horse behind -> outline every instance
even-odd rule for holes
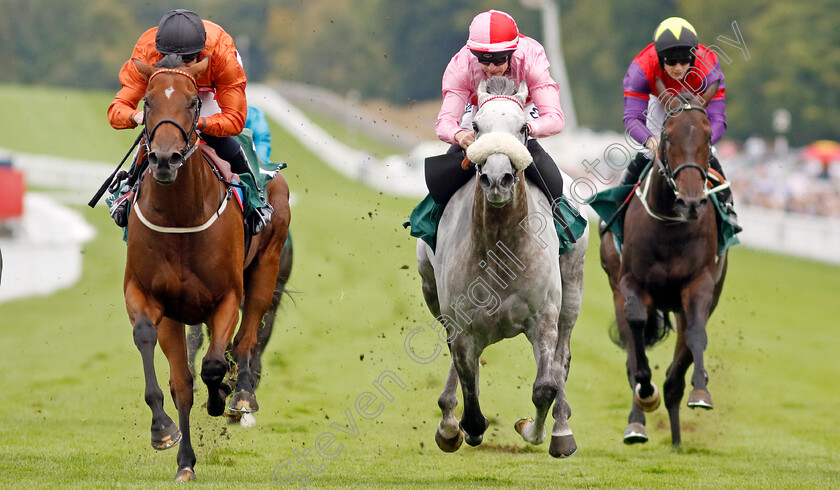
[[[664,123],[658,155],[654,167],[637,187],[636,198],[630,201],[625,217],[623,253],[617,253],[612,232],[604,233],[600,249],[601,261],[613,292],[615,312],[620,337],[627,352],[627,375],[635,396],[624,437],[626,444],[647,442],[644,412],[654,411],[661,402],[660,392],[651,381],[651,372],[645,352],[660,325],[657,320],[657,311],[674,313],[677,321],[677,338],[673,360],[667,371],[664,386],[665,403],[668,411],[673,445],[680,446],[679,406],[684,394],[686,373],[693,361],[692,389],[687,403],[690,408],[713,409],[703,355],[707,343],[706,324],[720,297],[727,266],[727,255],[716,256],[717,230],[715,210],[707,192],[707,175],[710,152],[711,128],[705,109],[718,88],[716,82],[701,95],[687,100],[674,95],[666,105],[669,114]],[[666,92],[661,80],[656,80],[661,94]]]
[[[209,348],[202,361],[201,376],[208,389],[207,411],[212,417],[224,414],[227,393],[221,386],[229,367],[224,353],[233,339],[233,357],[238,369],[235,392],[227,409],[246,413],[259,409],[254,394],[256,379],[250,368],[257,342],[257,328],[271,301],[278,272],[280,256],[289,225],[288,186],[280,174],[267,186],[267,196],[275,211],[270,224],[254,238],[246,257],[242,211],[231,200],[231,191],[196,150],[199,143],[196,128],[200,106],[195,79],[207,68],[209,57],[190,67],[180,66],[180,57],[167,57],[155,67],[133,60],[139,72],[148,82],[144,109],[149,163],[136,196],[128,222],[127,257],[124,284],[126,307],[144,368],[145,399],[152,411],[151,440],[154,449],[166,449],[179,443],[177,481],[194,479],[195,456],[190,439],[190,412],[193,402],[193,379],[187,364],[185,324],[205,323],[210,333]],[[170,364],[170,392],[178,412],[177,426],[163,409],[163,395],[157,383],[153,356],[157,342]],[[237,332],[239,304],[245,298],[241,325]]]
[[[472,447],[480,444],[489,424],[479,405],[479,358],[485,347],[523,333],[533,346],[538,370],[531,395],[537,413],[533,419],[521,419],[513,425],[527,443],[540,444],[545,440],[545,419],[553,403],[554,422],[549,453],[557,458],[571,456],[577,448],[568,420],[571,411],[564,392],[570,361],[570,336],[581,307],[584,257],[588,241],[588,228],[571,251],[558,257],[559,243],[553,223],[552,208],[538,187],[523,178],[523,171],[533,161],[525,146],[527,130],[523,108],[529,92],[523,81],[518,90],[513,81],[496,76],[487,82],[482,81],[478,89],[479,110],[475,118],[476,141],[469,148],[467,155],[476,164],[477,176],[455,193],[447,205],[440,220],[435,252],[423,240],[418,240],[417,253],[424,297],[431,312],[446,329],[451,362],[445,387],[438,401],[443,414],[434,438],[444,452],[456,451],[465,439]],[[459,381],[462,387],[464,410],[460,422],[455,418],[456,392]]]

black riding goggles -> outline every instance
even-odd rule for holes
[[[673,58],[663,57],[663,62],[665,65],[672,66],[679,64],[684,65],[692,64],[694,60],[694,57],[679,57]]]

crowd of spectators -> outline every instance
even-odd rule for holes
[[[736,205],[743,204],[788,212],[840,218],[840,157],[836,160],[820,160],[809,157],[800,149],[789,149],[784,145],[777,144],[772,147],[765,145],[759,140],[748,140],[741,151],[731,147],[719,147],[721,162],[733,189]]]

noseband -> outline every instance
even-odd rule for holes
[[[146,151],[149,152],[151,142],[157,130],[164,124],[173,124],[181,133],[182,137],[187,144],[178,151],[182,156],[182,161],[178,166],[182,165],[187,159],[197,148],[198,137],[197,128],[201,106],[201,101],[197,95],[194,100],[194,115],[191,129],[189,134],[180,123],[170,118],[163,118],[156,122],[150,131],[146,125],[144,131]],[[185,76],[192,82],[193,86],[197,88],[197,83],[194,77],[185,71],[174,69],[161,69],[152,74],[148,80],[149,84],[156,75],[163,73],[172,73]],[[144,121],[146,121],[147,111],[147,106],[144,104]]]
[[[667,150],[664,143],[670,143],[665,132],[665,125],[668,119],[673,116],[669,112],[665,120],[662,125],[663,126],[660,138],[661,145],[660,152],[661,157],[656,159],[660,174],[664,177],[675,196],[679,196],[679,190],[675,181],[679,173],[684,170],[690,168],[698,169],[704,181],[704,193],[707,187],[708,177],[707,170],[695,162],[687,162],[678,166],[675,170],[671,168],[668,162]],[[697,105],[690,102],[685,102],[680,109],[680,112],[687,110],[697,110],[701,112],[708,118],[706,111],[703,107]]]

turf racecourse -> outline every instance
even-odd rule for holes
[[[291,285],[295,302],[286,301],[267,352],[256,428],[244,429],[205,415],[203,384],[193,411],[193,438],[198,459],[196,488],[270,488],[283,478],[293,489],[305,480],[310,488],[545,488],[568,487],[643,488],[835,488],[840,487],[840,363],[837,358],[840,268],[735,247],[720,306],[709,326],[708,367],[716,410],[698,413],[683,407],[683,449],[673,451],[664,407],[648,417],[649,444],[626,447],[620,441],[631,399],[624,373],[625,354],[609,341],[606,328],[612,319],[612,301],[597,255],[597,237],[591,242],[583,311],[572,337],[572,363],[567,389],[579,451],[568,460],[553,460],[546,446],[530,447],[512,430],[515,419],[533,414],[530,390],[536,368],[529,345],[523,337],[490,347],[483,356],[481,402],[491,424],[482,446],[444,455],[432,440],[440,414],[436,403],[449,362],[444,354],[426,365],[413,361],[403,348],[406,335],[417,326],[428,326],[432,319],[424,305],[414,261],[414,241],[401,226],[415,202],[368,190],[334,173],[273,125],[274,157],[290,163],[284,173],[297,197],[292,222],[296,253]],[[150,412],[143,400],[142,368],[125,311],[121,288],[125,249],[104,208],[79,208],[99,233],[85,248],[84,274],[78,285],[55,294],[0,305],[1,367],[6,379],[0,422],[0,487],[168,487],[176,471],[175,450],[156,452],[149,445]],[[117,162],[135,133],[111,131],[103,117],[111,94],[0,87],[0,147]],[[653,351],[654,380],[661,385],[674,346],[671,338]],[[421,333],[413,343],[418,355],[432,354],[436,339]],[[161,388],[167,393],[168,368],[158,349],[157,364]],[[367,393],[380,395],[361,418],[356,402]],[[406,388],[385,377],[380,385],[390,400],[371,383],[391,372]],[[316,444],[333,459],[326,460],[316,455]],[[164,407],[176,415],[168,395]]]

